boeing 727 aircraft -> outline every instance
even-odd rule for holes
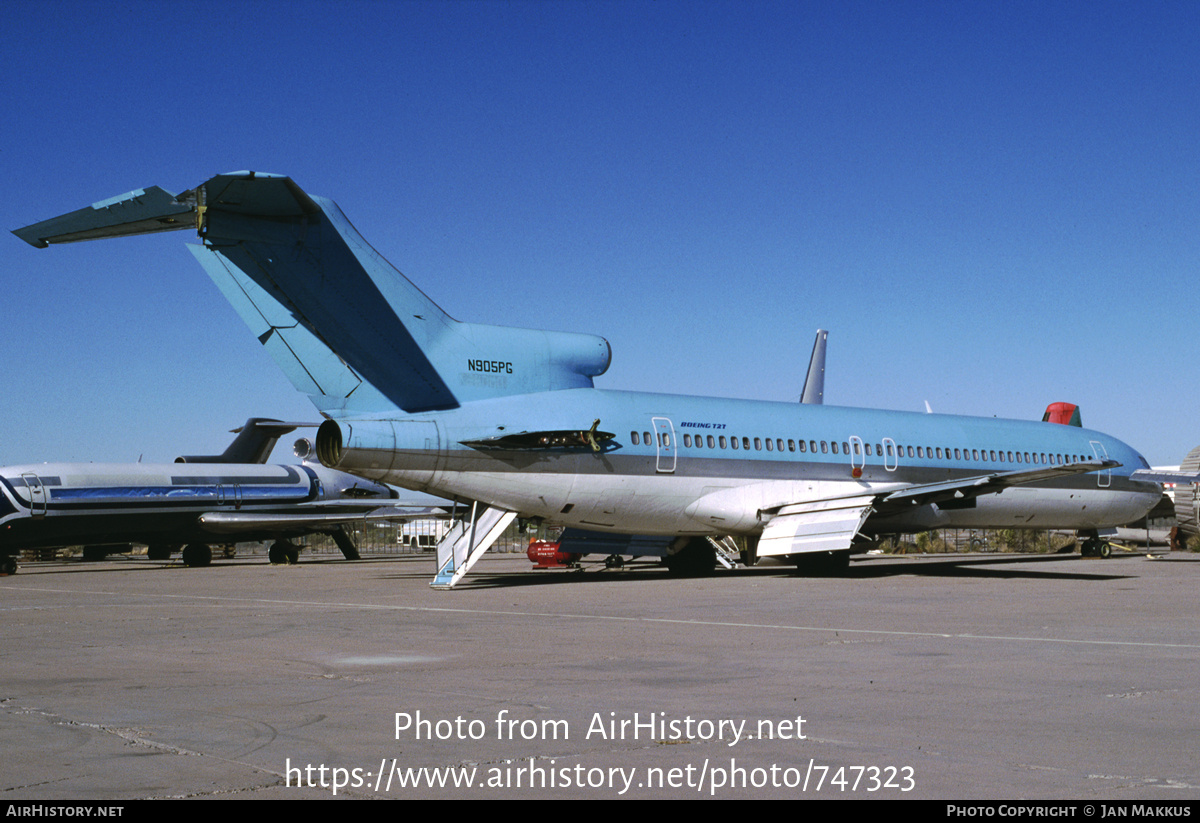
[[[169,464],[48,463],[0,467],[0,572],[10,574],[17,570],[13,555],[25,549],[146,543],[150,559],[167,560],[175,548],[184,546],[182,556],[187,566],[207,566],[211,561],[211,544],[269,539],[276,541],[268,551],[272,563],[296,563],[299,549],[286,538],[311,533],[329,533],[348,559],[358,559],[358,552],[342,526],[372,516],[394,518],[402,513],[389,507],[398,494],[394,489],[318,465],[262,465],[277,439],[298,425],[252,418],[223,456],[184,456]]]
[[[1098,530],[1138,519],[1160,499],[1160,486],[1134,475],[1148,464],[1132,447],[1100,432],[1052,423],[672,395],[595,389],[593,382],[611,364],[610,344],[601,336],[482,325],[454,320],[366,243],[332,200],[309,195],[285,176],[239,172],[219,175],[177,196],[157,187],[137,190],[15,232],[33,246],[192,227],[202,240],[190,250],[294,384],[328,417],[318,431],[316,449],[323,465],[471,504],[472,516],[440,544],[437,586],[451,587],[517,515],[614,536],[614,542],[642,554],[660,551],[676,571],[705,571],[714,565],[712,541],[741,535],[764,557],[844,559],[872,535],[943,527],[1076,529],[1095,542]]]

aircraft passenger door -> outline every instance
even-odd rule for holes
[[[848,441],[850,448],[850,460],[852,472],[856,471],[859,473],[852,475],[856,477],[860,476],[862,471],[865,467],[865,451],[864,444],[861,438],[857,436],[849,436]]]
[[[658,473],[673,473],[676,466],[676,449],[673,425],[669,419],[664,417],[654,417],[652,420],[654,427],[656,439],[657,458],[656,469]]]
[[[1111,485],[1111,469],[1107,469],[1096,473],[1097,477],[1098,486],[1105,489]],[[1108,460],[1107,452],[1102,442],[1092,440],[1090,444],[1095,455],[1100,460]]]
[[[21,475],[29,494],[31,515],[35,518],[42,518],[46,515],[48,492],[36,473],[26,472]]]
[[[895,471],[898,467],[898,448],[892,438],[884,437],[881,442],[884,450],[883,457],[884,466],[887,471]]]

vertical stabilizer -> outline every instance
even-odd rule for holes
[[[332,416],[402,410],[409,413],[452,408],[473,400],[564,389],[593,387],[592,379],[606,371],[612,354],[606,340],[599,336],[464,323],[450,317],[368,244],[333,201],[308,195],[288,177],[245,171],[219,175],[177,197],[158,187],[145,188],[18,230],[15,234],[35,246],[194,227],[204,242],[192,252],[297,388],[311,395],[318,408]]]

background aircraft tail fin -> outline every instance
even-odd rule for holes
[[[218,463],[241,464],[264,464],[281,436],[289,433],[301,426],[314,426],[319,424],[311,423],[290,423],[268,418],[249,418],[243,426],[233,430],[237,436],[221,455],[185,455],[177,457],[174,462],[179,463]]]
[[[828,332],[819,328],[816,335],[800,403],[805,404],[823,404],[826,352]]]
[[[1063,402],[1056,402],[1048,405],[1041,421],[1078,427],[1082,426],[1079,408],[1074,404]]]

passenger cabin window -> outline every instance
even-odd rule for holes
[[[731,438],[731,444],[732,448],[736,450],[737,449],[739,448],[739,443],[737,438]]]
[[[727,449],[727,440],[725,436],[719,436],[719,444],[721,449]]]
[[[707,445],[710,449],[714,448],[714,436],[710,435],[707,435]]]
[[[639,445],[640,441],[639,434],[634,430],[631,434],[631,441],[632,445]]]

